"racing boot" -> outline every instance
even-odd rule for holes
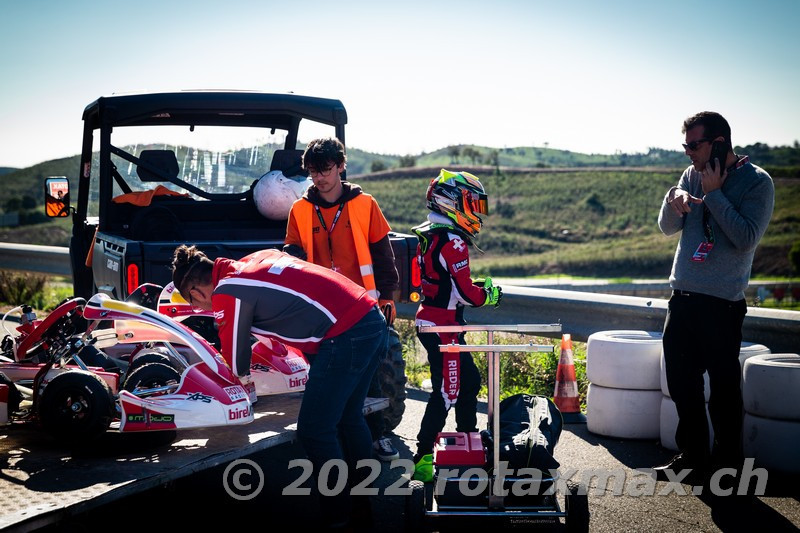
[[[412,479],[421,481],[425,483],[432,482],[433,480],[433,473],[432,454],[421,455],[418,461],[415,462],[415,470]]]

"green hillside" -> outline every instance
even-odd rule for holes
[[[657,216],[664,193],[679,178],[680,170],[549,170],[531,171],[507,169],[496,174],[489,168],[459,168],[475,172],[484,183],[490,198],[490,212],[477,243],[485,253],[473,254],[476,268],[481,273],[515,276],[562,273],[583,276],[614,277],[668,277],[678,236],[664,237],[657,228]],[[410,170],[404,173],[387,173],[353,180],[377,198],[393,229],[404,232],[425,219],[424,195],[429,180],[439,172],[437,167]],[[776,208],[769,228],[756,255],[754,274],[791,276],[788,253],[793,242],[800,240],[800,180],[777,178],[776,183]]]
[[[620,277],[666,277],[669,273],[677,237],[667,238],[659,233],[656,222],[662,196],[687,164],[684,154],[651,150],[648,163],[645,153],[635,157],[585,155],[544,148],[521,148],[497,150],[496,159],[487,161],[461,146],[457,164],[454,147],[414,157],[413,166],[398,169],[402,156],[376,155],[350,148],[348,155],[348,176],[377,198],[394,230],[405,233],[425,219],[424,195],[428,182],[442,168],[473,171],[485,184],[490,197],[490,212],[477,244],[485,253],[473,253],[476,271],[496,275],[530,275],[558,273],[587,276]],[[800,179],[796,179],[800,148],[774,148],[756,145],[737,149],[742,154],[754,146],[776,183],[776,208],[768,231],[756,253],[754,275],[793,275],[787,256],[792,243],[800,241]],[[27,215],[27,224],[16,228],[0,227],[0,241],[68,246],[68,220],[46,222],[42,213],[42,186],[45,176],[67,175],[75,187],[78,156],[47,162],[0,176],[0,208],[15,207]],[[379,160],[390,169],[379,172],[362,171]],[[775,166],[775,153],[783,157],[781,166]],[[489,152],[488,148],[470,147],[477,152]],[[629,166],[635,160],[643,167]]]

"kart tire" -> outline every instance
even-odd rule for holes
[[[619,389],[652,390],[659,389],[660,356],[662,347],[661,333],[638,330],[612,330],[596,332],[590,335],[587,342],[586,373],[588,381],[601,386]]]
[[[565,511],[566,515],[565,519],[566,531],[573,533],[584,533],[589,531],[590,519],[590,515],[588,499],[588,490],[586,486],[572,482],[567,482],[568,493],[565,496]]]
[[[673,400],[667,396],[662,396],[659,420],[660,424],[660,442],[662,447],[674,451],[678,451],[678,447],[675,438],[678,422],[678,416],[677,409]],[[706,410],[707,422],[709,430],[709,449],[713,444],[713,440],[714,434],[713,429],[708,411],[708,404],[706,403]]]
[[[73,370],[58,374],[46,385],[38,402],[38,415],[44,429],[58,440],[71,443],[88,442],[99,436],[107,430],[115,414],[115,401],[111,390],[105,382],[94,374],[81,370]]]
[[[745,412],[743,423],[743,446],[744,456],[754,458],[756,466],[791,474],[800,474],[800,456],[797,452],[797,444],[800,439],[800,421],[778,420],[761,417]]]
[[[405,361],[403,357],[403,347],[398,334],[393,328],[389,328],[389,336],[387,352],[381,361],[376,371],[379,376],[382,397],[389,399],[389,406],[382,410],[384,422],[384,432],[389,433],[399,425],[405,410],[406,389]]]
[[[629,390],[604,387],[591,383],[588,388],[587,395],[587,429],[592,433],[611,437],[635,439],[659,439],[659,419],[662,394],[660,390]]]
[[[765,354],[752,357],[746,360],[743,371],[743,386],[742,390],[744,406],[746,412],[760,417],[800,422],[800,360],[800,354]]]
[[[136,369],[130,374],[123,385],[123,389],[132,393],[138,388],[142,389],[146,389],[165,386],[171,382],[180,383],[181,375],[172,367],[166,364],[156,362],[143,365]]]
[[[170,357],[165,354],[155,351],[148,351],[135,356],[127,369],[126,376],[130,376],[137,369],[147,364],[157,363],[169,366],[178,370],[172,363]]]
[[[425,504],[426,489],[425,485],[422,481],[412,480],[409,483],[410,494],[406,496],[405,503],[405,530],[409,532],[417,532],[425,530],[425,518],[426,502]]]

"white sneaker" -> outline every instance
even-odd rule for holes
[[[250,374],[243,376],[239,377],[241,383],[247,393],[248,393],[251,404],[256,404],[258,397],[257,399],[256,388],[252,377]]]
[[[390,462],[399,459],[400,455],[398,450],[393,445],[390,437],[381,437],[373,442],[373,449],[376,455],[381,461]]]

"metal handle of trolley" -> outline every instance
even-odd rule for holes
[[[494,332],[525,333],[533,334],[554,333],[559,333],[563,330],[561,324],[519,324],[515,325],[483,325],[419,326],[419,332],[439,333],[487,332],[487,345],[451,344],[439,345],[440,352],[483,352],[487,354],[488,377],[487,381],[488,395],[488,422],[495,440],[499,437],[500,431],[499,411],[500,395],[499,383],[500,367],[499,353],[504,352],[554,352],[554,346],[548,345],[523,344],[519,345],[496,345],[493,340]],[[502,488],[503,480],[503,474],[498,467],[500,462],[499,458],[500,446],[494,445],[492,456],[492,479],[493,487],[489,495],[489,506],[493,508],[503,508]],[[495,474],[500,471],[500,475]]]

